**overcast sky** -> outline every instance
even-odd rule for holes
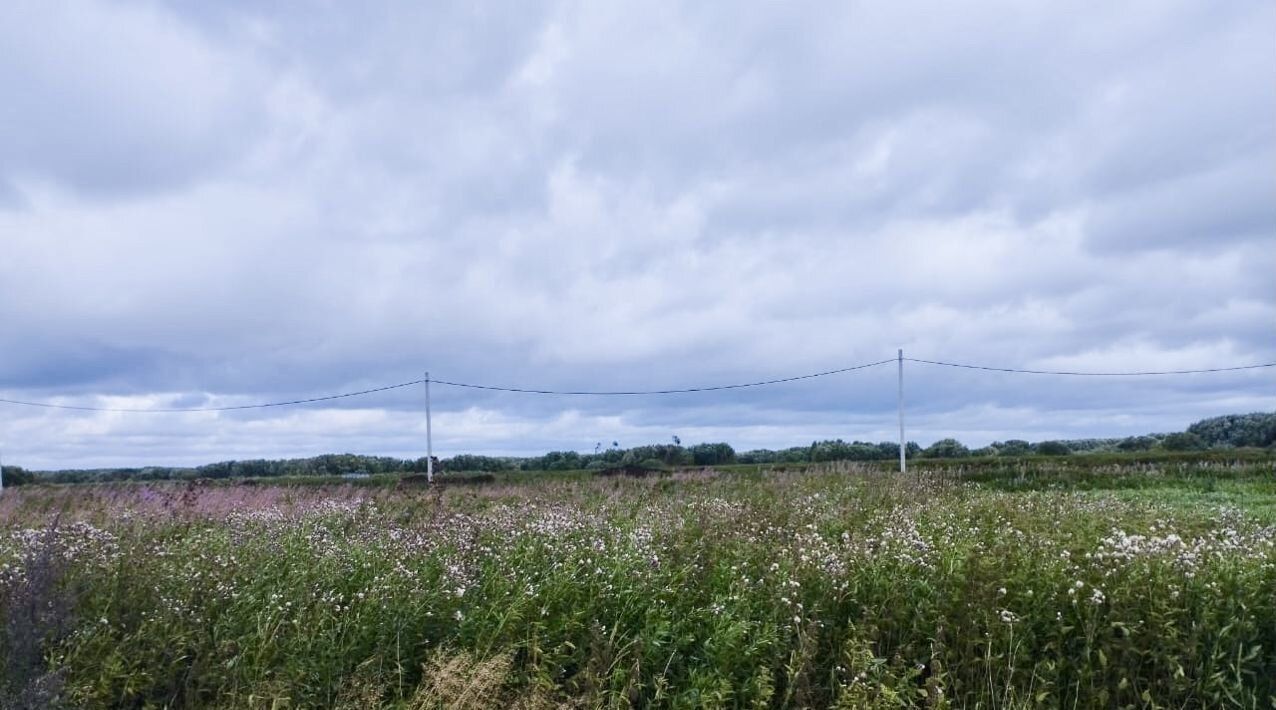
[[[221,406],[326,395],[422,378],[533,388],[636,389],[707,386],[799,375],[905,355],[994,366],[1111,371],[1223,367],[1276,361],[1276,4],[1268,0],[1105,2],[577,3],[9,2],[0,18],[0,397],[80,406],[153,407]],[[433,387],[435,453],[513,454],[670,441],[729,441],[739,449],[803,445],[822,438],[889,440],[897,437],[894,364],[797,383],[725,392],[622,398],[517,395]],[[425,454],[424,392],[414,387],[321,405],[203,414],[84,413],[0,404],[4,462],[34,468],[167,464],[349,452],[416,457]],[[1110,436],[1179,429],[1207,415],[1276,409],[1276,369],[1174,377],[1070,379],[906,365],[909,438],[924,444],[950,435],[977,446],[996,439]]]

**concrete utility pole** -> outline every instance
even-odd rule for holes
[[[432,429],[431,414],[430,391],[430,376],[427,370],[424,380],[426,410],[427,438],[427,481],[432,483],[434,476],[434,466],[432,452]]]
[[[904,422],[903,379],[904,374],[903,353],[902,348],[898,350],[898,384],[899,436],[899,469],[901,474],[906,473],[906,446]]]

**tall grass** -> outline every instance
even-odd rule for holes
[[[57,674],[59,699],[76,707],[1038,707],[1273,707],[1276,702],[1276,526],[1244,506],[1245,487],[1268,494],[1270,470],[1254,464],[1213,472],[1239,494],[1218,505],[1188,476],[1116,470],[1105,475],[1137,481],[1138,497],[1023,483],[1014,478],[903,478],[851,466],[787,475],[697,473],[650,479],[560,480],[437,490],[354,487],[37,487],[6,494],[0,507],[0,614],[20,619],[25,591],[52,554],[59,575],[41,583],[73,601],[70,626],[54,634],[36,617],[4,628],[5,662],[26,651],[19,638],[39,638],[42,674]],[[0,692],[21,692],[11,677]]]

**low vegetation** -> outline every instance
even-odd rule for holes
[[[492,481],[470,486],[214,486],[177,483],[22,487],[0,497],[0,706],[29,707],[687,707],[1273,707],[1276,691],[1276,471],[1270,458],[1083,465],[1063,459],[935,463],[904,477],[859,464],[834,464],[803,472],[735,473],[707,469],[639,478],[585,476]]]
[[[524,472],[601,471],[629,468],[655,469],[699,466],[815,464],[842,461],[887,462],[899,459],[899,443],[828,440],[780,450],[761,449],[739,452],[727,443],[701,443],[684,447],[676,435],[670,444],[650,444],[624,449],[616,441],[607,446],[597,441],[594,452],[554,451],[535,457],[496,457],[462,453],[435,463],[436,471],[465,472]],[[1276,413],[1254,413],[1217,417],[1196,422],[1183,432],[1129,437],[1032,442],[1015,439],[995,442],[973,450],[953,438],[943,439],[924,449],[913,441],[905,444],[908,459],[928,459],[1048,456],[1216,451],[1228,452],[1240,448],[1276,450]],[[7,486],[37,482],[54,483],[261,478],[412,476],[427,471],[427,460],[358,455],[346,453],[296,459],[224,461],[190,468],[157,466],[124,468],[32,472],[16,466],[4,466],[3,473]]]

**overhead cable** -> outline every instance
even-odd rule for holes
[[[895,357],[881,361],[804,375],[761,381],[737,384],[676,389],[621,391],[582,391],[554,390],[519,388],[455,382],[431,379],[430,383],[463,388],[529,394],[584,396],[629,396],[677,394],[726,390],[755,387],[790,382],[821,377],[869,368],[895,362]]]
[[[757,387],[824,377],[879,366],[898,361],[896,357],[874,362],[808,374],[760,381],[723,385],[668,389],[611,391],[605,390],[558,390],[500,386],[433,379],[428,379],[429,383],[460,388],[511,393],[568,396],[629,396],[662,395],[718,391]],[[399,389],[425,383],[426,378],[358,391],[316,397],[263,403],[209,407],[169,408],[136,408],[83,406],[0,398],[0,403],[40,408],[94,412],[135,413],[179,413],[220,412],[282,407],[343,399]],[[1200,369],[1149,371],[1099,372],[1009,368],[904,357],[905,361],[938,366],[1020,374],[1076,376],[1115,377],[1181,375],[1237,371],[1276,367],[1276,363]]]
[[[402,388],[424,383],[424,379],[359,391],[302,399],[264,403],[215,407],[171,408],[122,408],[67,405],[44,402],[31,402],[0,398],[0,403],[55,409],[98,412],[137,413],[174,413],[217,412],[289,406],[353,397]]]
[[[317,397],[275,402],[215,407],[167,408],[136,408],[98,407],[26,401],[0,398],[0,403],[54,409],[95,412],[136,413],[178,413],[217,412],[290,406],[353,397],[392,390],[426,383],[425,378],[366,390]],[[804,375],[747,383],[691,388],[638,391],[565,391],[504,387],[430,379],[429,383],[464,388],[531,394],[612,396],[657,395],[714,391],[754,387],[822,377],[882,365],[895,360],[890,359],[877,362]]]
[[[1276,367],[1276,363],[1269,363],[1239,366],[1201,369],[1152,371],[1097,372],[1025,369],[998,367],[920,359],[905,357],[905,361],[941,366],[989,371],[1025,374],[1073,376],[1088,376],[1111,377],[1179,375],[1224,372]]]

